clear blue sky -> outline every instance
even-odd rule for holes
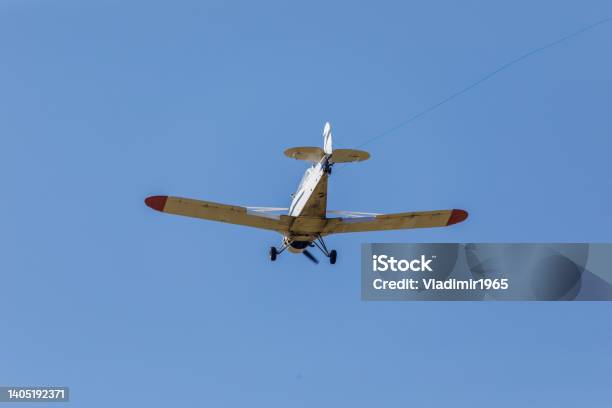
[[[0,270],[1,274],[0,385],[70,385],[73,407],[145,406],[284,407],[288,406],[421,407],[611,406],[612,323],[610,303],[368,303],[360,301],[359,256],[361,242],[612,242],[611,136],[612,132],[612,22],[528,59],[406,127],[365,147],[373,154],[369,162],[341,167],[330,181],[329,207],[341,210],[391,212],[465,207],[471,216],[468,222],[446,229],[330,236],[328,243],[339,252],[339,264],[314,266],[301,256],[283,256],[274,264],[267,259],[268,246],[280,243],[275,233],[155,213],[142,203],[149,194],[170,194],[243,205],[286,206],[305,166],[282,156],[285,147],[320,144],[323,121],[332,121],[336,147],[355,147],[520,55],[612,14],[609,1],[468,1],[372,2],[366,6],[350,2],[57,1],[1,0],[0,5]]]

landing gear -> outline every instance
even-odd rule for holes
[[[278,253],[277,249],[274,246],[270,248],[269,253],[270,259],[271,261],[275,261],[277,257]]]
[[[336,250],[332,250],[330,253],[329,260],[330,260],[330,264],[335,264],[337,259],[337,252]]]
[[[271,261],[275,261],[276,260],[278,255],[279,255],[287,248],[287,244],[283,242],[283,246],[279,249],[273,246],[271,248],[270,246],[269,255]]]
[[[273,246],[269,249],[269,256],[271,261],[275,261],[279,255],[289,247],[289,245],[294,252],[300,252],[316,264],[318,261],[305,247],[317,247],[329,260],[330,264],[335,264],[337,260],[337,251],[335,250],[329,251],[326,246],[321,235],[317,235],[315,240],[311,242],[306,240],[302,241],[293,241],[286,237],[283,242],[283,246],[279,249]]]
[[[314,245],[326,256],[329,258],[330,264],[335,264],[337,259],[337,252],[336,250],[328,251],[328,250],[323,239],[321,235],[318,235],[315,241],[313,241]]]

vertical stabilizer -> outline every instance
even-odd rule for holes
[[[328,122],[326,122],[323,131],[324,145],[323,147],[325,154],[332,154],[332,133],[331,124]]]

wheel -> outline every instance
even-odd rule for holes
[[[337,252],[336,250],[332,250],[330,253],[330,255],[329,260],[332,265],[336,263],[337,257]]]
[[[270,260],[273,261],[275,261],[277,257],[278,252],[276,248],[275,247],[271,247],[269,251]]]

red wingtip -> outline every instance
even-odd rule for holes
[[[145,199],[145,204],[151,208],[155,210],[163,212],[168,196],[150,196]]]
[[[468,214],[466,211],[459,209],[453,209],[450,217],[447,223],[447,226],[450,225],[456,224],[462,222],[468,218]]]

